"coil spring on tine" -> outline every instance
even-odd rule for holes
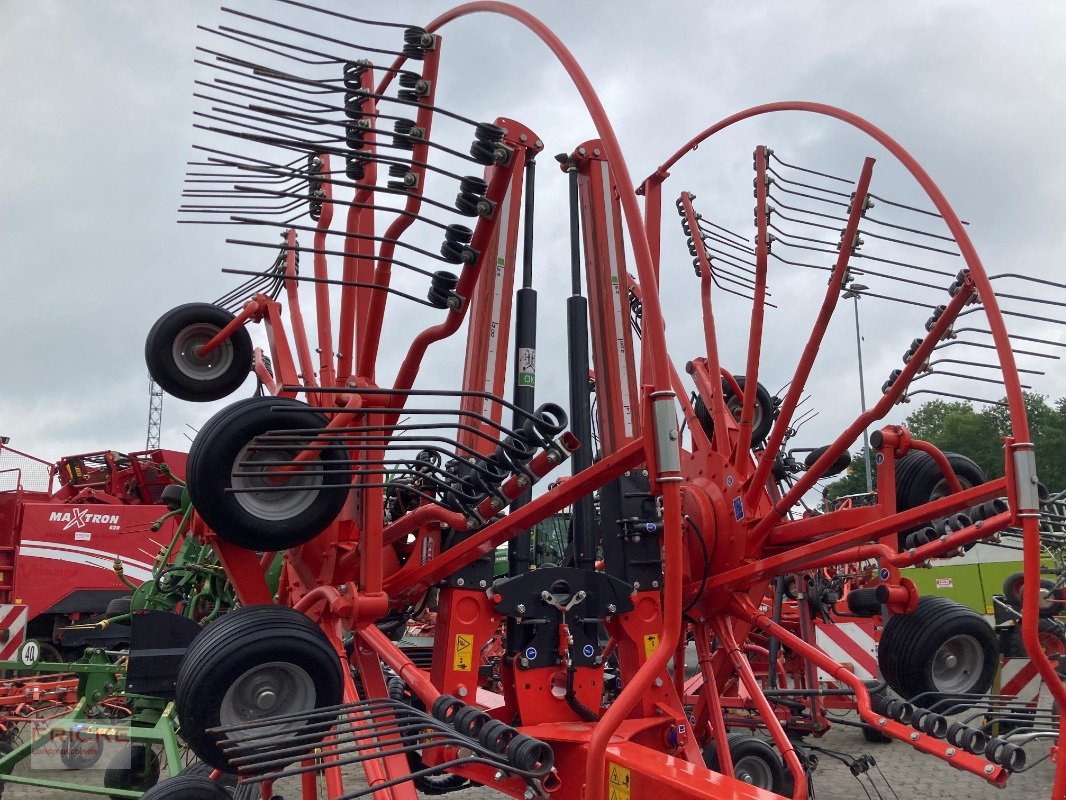
[[[486,194],[488,187],[487,182],[482,178],[475,176],[465,176],[460,181],[460,192],[466,194],[482,197]]]
[[[917,726],[920,731],[938,739],[945,738],[949,724],[947,718],[939,714],[932,712],[928,712],[923,718],[920,725]]]
[[[903,700],[898,699],[894,699],[889,701],[886,707],[886,713],[895,720],[903,724],[909,724],[914,715],[916,710],[913,705]]]
[[[882,386],[882,393],[886,394],[889,392],[896,381],[902,375],[902,370],[898,369],[894,369],[890,374],[889,377]]]
[[[921,338],[914,338],[912,342],[907,350],[904,354],[902,359],[905,364],[910,362],[918,348],[919,348],[925,340]]]
[[[925,324],[926,331],[931,331],[936,323],[946,310],[946,305],[939,305],[934,309],[932,314]]]
[[[471,706],[467,706],[456,713],[452,724],[456,731],[462,735],[472,739],[478,739],[480,732],[492,718],[487,714]]]
[[[480,743],[488,750],[499,755],[504,755],[510,742],[519,735],[516,729],[496,719],[490,719],[481,729],[478,736]]]
[[[1025,751],[1022,747],[1008,743],[1000,750],[1000,759],[999,763],[1006,769],[1011,772],[1017,772],[1024,768],[1027,760],[1027,756]]]
[[[441,270],[434,272],[427,295],[427,299],[434,307],[443,309],[447,307],[459,280],[457,275],[449,271]]]
[[[525,771],[546,774],[554,764],[554,754],[550,747],[545,743],[524,734],[518,734],[507,746],[505,755],[509,763],[517,769]]]
[[[956,747],[963,747],[961,736],[966,730],[969,730],[968,726],[959,722],[951,722],[948,726],[944,737],[949,744]]]
[[[502,141],[507,130],[493,123],[485,122],[480,122],[475,127],[474,135],[476,140],[490,144],[496,144]]]
[[[976,755],[984,755],[986,747],[990,741],[990,737],[982,730],[968,727],[963,733],[958,736],[959,741],[963,748]]]
[[[449,694],[441,694],[434,702],[431,708],[431,715],[439,721],[447,724],[451,724],[457,712],[465,706],[463,702],[457,698]]]

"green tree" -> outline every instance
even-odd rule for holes
[[[842,477],[826,486],[826,496],[830,501],[841,497],[865,493],[867,489],[864,450],[860,449],[852,454],[852,460],[847,470]],[[876,466],[874,462],[872,472],[873,486],[875,490],[877,483]]]

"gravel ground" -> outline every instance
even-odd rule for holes
[[[919,753],[900,742],[884,745],[866,743],[858,729],[837,724],[817,745],[854,757],[865,752],[873,755],[878,766],[870,772],[872,779],[864,776],[861,784],[842,763],[822,754],[814,778],[815,797],[819,800],[861,800],[868,796],[874,800],[910,800],[914,798],[935,798],[939,800],[972,800],[1011,799],[1040,800],[1051,797],[1052,766],[1048,760],[1010,778],[1007,788],[1000,790],[974,776],[959,771],[936,759]],[[4,800],[70,800],[91,796],[67,790],[56,790],[11,784],[3,792]],[[32,769],[25,761],[15,773],[64,780],[76,780],[87,785],[102,785],[103,769],[90,769],[79,772]],[[463,800],[488,800],[504,796],[487,788],[473,788],[446,795]],[[279,784],[276,791],[289,800],[299,800],[299,790],[294,782],[287,785]],[[1040,754],[1035,747],[1030,752],[1030,760],[1036,760]]]

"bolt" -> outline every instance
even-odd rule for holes
[[[607,605],[607,611],[612,614],[616,612],[618,607],[614,604],[612,603]]]
[[[273,689],[269,687],[265,687],[255,694],[256,707],[262,710],[267,710],[273,708],[277,701],[277,696]]]
[[[558,453],[554,451],[550,451],[547,455],[547,460],[550,462],[555,463],[559,461],[559,457]]]
[[[525,487],[529,486],[530,482],[529,478],[525,475],[519,475],[517,481],[518,486]]]
[[[503,506],[503,502],[498,498],[494,498],[491,502],[492,508],[497,509],[501,508]]]
[[[992,774],[994,770],[994,766],[990,764],[985,766],[984,770],[985,774]]]
[[[954,748],[948,748],[945,753],[947,757],[951,757],[955,755],[956,751]]]
[[[600,150],[599,148],[595,148],[593,149],[593,153],[595,156],[599,156],[600,154]]]
[[[653,588],[657,588],[659,587],[659,583],[656,579],[655,581],[652,581],[652,584]]]
[[[544,146],[542,141],[538,139],[534,142],[535,147],[540,148]]]
[[[486,580],[483,580],[479,581],[479,587],[482,588],[486,588],[487,586],[487,582]]]
[[[468,691],[466,687],[462,685],[458,687],[457,694],[460,697],[465,697],[468,695]]]
[[[664,684],[662,678],[658,677],[654,679],[654,684],[656,687],[660,687]]]
[[[886,718],[882,717],[878,719],[878,725],[882,727],[884,727],[885,726],[887,722]]]
[[[496,781],[500,781],[504,779],[504,774],[502,770],[497,770],[494,774],[494,778]]]
[[[458,578],[456,581],[457,586],[461,586],[460,587],[465,585],[465,580],[462,578]]]
[[[520,134],[519,139],[519,140],[523,142],[527,141],[528,137],[526,133]]]
[[[536,794],[532,788],[527,788],[524,794],[524,800],[533,800],[536,796]]]
[[[920,738],[920,734],[917,732],[915,732],[910,735],[910,740],[914,741],[918,740]]]
[[[634,589],[638,590],[640,589],[640,585],[639,581],[635,581],[633,584]]]
[[[647,469],[643,469],[645,470],[642,470],[642,474],[645,478],[646,477],[649,475],[649,471]]]
[[[524,614],[526,610],[526,606],[523,604],[518,604],[516,608],[517,612],[520,614]]]

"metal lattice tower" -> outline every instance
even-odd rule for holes
[[[146,450],[156,449],[160,447],[160,438],[163,396],[163,390],[159,388],[150,375],[149,380],[149,395],[150,399],[146,443]]]

